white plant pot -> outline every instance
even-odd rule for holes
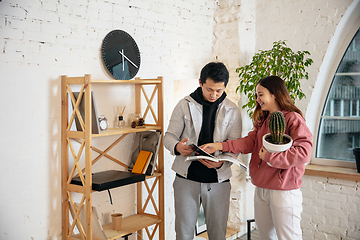
[[[270,133],[266,134],[265,134],[262,139],[263,145],[268,152],[273,153],[282,152],[288,149],[292,146],[293,142],[293,140],[290,135],[285,134],[283,135],[290,139],[290,142],[286,144],[274,144],[267,141],[265,139]]]

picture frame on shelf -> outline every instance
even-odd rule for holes
[[[91,91],[92,114],[91,112],[92,120],[91,118],[92,124],[92,134],[98,134],[100,133],[100,129],[99,124],[97,112],[95,101],[94,93],[92,92]],[[85,105],[84,94],[79,105],[79,111],[84,122],[85,120]],[[80,121],[77,115],[75,115],[75,120],[76,130],[79,131],[83,131],[83,130],[81,126]],[[73,92],[76,102],[78,98],[80,93],[78,92]],[[71,103],[72,109],[74,109],[74,105],[72,104]]]

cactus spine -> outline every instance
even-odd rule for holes
[[[283,113],[279,111],[277,111],[270,114],[269,125],[269,130],[270,128],[272,142],[276,144],[281,143],[282,143],[283,139],[283,135],[285,130],[286,123],[285,125],[285,119]]]

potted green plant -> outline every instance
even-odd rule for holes
[[[307,51],[299,51],[295,52],[286,45],[285,41],[279,40],[281,41],[274,42],[271,50],[261,50],[253,56],[252,61],[247,65],[237,68],[236,71],[239,75],[239,85],[236,89],[236,92],[240,91],[242,93],[248,98],[247,102],[241,108],[247,108],[247,111],[251,117],[256,104],[255,93],[255,88],[257,83],[261,78],[272,75],[281,77],[285,82],[291,97],[294,102],[297,98],[300,100],[306,96],[301,89],[300,82],[301,79],[308,79],[308,72],[305,71],[305,67],[309,66],[313,63],[312,59],[305,57],[311,54]]]
[[[269,125],[270,133],[264,135],[262,139],[263,143],[263,145],[267,151],[272,152],[270,153],[276,152],[280,152],[284,151],[288,149],[292,146],[293,140],[290,135],[284,134],[286,126],[285,118],[284,117],[283,113],[279,111],[276,111],[270,114],[269,122]]]

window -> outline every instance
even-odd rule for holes
[[[360,90],[360,28],[359,28],[346,50],[333,78],[331,86],[327,96],[320,120],[319,131],[317,135],[316,158],[354,162],[355,158],[352,151],[353,148],[360,147]]]

